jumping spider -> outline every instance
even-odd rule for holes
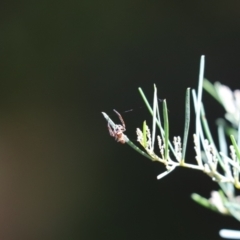
[[[109,121],[108,123],[108,127],[109,133],[113,138],[114,136],[116,141],[121,143],[124,144],[126,142],[125,137],[126,136],[122,133],[127,130],[126,129],[125,124],[121,115],[115,110],[113,110],[118,116],[120,120],[122,125],[118,124],[116,124],[114,128],[109,124]]]

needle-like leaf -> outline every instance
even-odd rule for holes
[[[209,202],[209,200],[199,195],[200,194],[193,193],[192,195],[191,193],[191,198],[196,202],[201,205],[214,211],[218,212],[218,209],[213,205]]]
[[[153,113],[152,128],[152,151],[154,148],[155,139],[156,129],[156,122],[157,118],[156,120],[157,104],[157,89],[154,83],[154,89],[153,104]]]
[[[237,158],[240,164],[240,150],[235,139],[233,135],[230,135],[230,138],[233,145],[234,149],[236,153]]]
[[[185,158],[186,150],[188,137],[190,122],[190,88],[187,88],[186,92],[185,109],[185,124],[184,131],[182,152],[182,159],[184,162]]]
[[[196,114],[196,133],[197,139],[199,139],[200,129],[200,117],[202,101],[202,90],[204,74],[205,60],[205,56],[201,56],[200,65],[199,78],[198,85],[197,100],[195,108]],[[200,144],[199,145],[200,147]]]
[[[164,130],[165,136],[164,136],[165,152],[165,156],[164,156],[167,161],[168,157],[168,149],[169,133],[169,126],[168,117],[168,113],[166,101],[165,99],[163,102],[163,112],[164,126]]]

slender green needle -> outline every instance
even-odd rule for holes
[[[234,149],[236,153],[236,155],[238,159],[238,160],[240,164],[240,150],[235,139],[233,135],[230,135],[230,138],[233,145]]]
[[[164,140],[165,146],[165,158],[167,161],[168,157],[168,149],[169,133],[169,128],[168,115],[167,104],[165,99],[163,102],[163,112],[164,128],[165,137],[164,135],[165,142]]]
[[[161,139],[165,138],[164,137],[164,131],[162,127],[161,121],[159,107],[157,103],[157,123],[160,130]],[[170,147],[171,149],[171,146]]]
[[[228,147],[227,145],[226,136],[224,132],[225,122],[223,119],[217,119],[216,123],[217,123],[218,132],[218,136],[220,152],[225,155],[228,156]],[[219,183],[220,186],[226,194],[228,196],[233,196],[234,194],[234,187],[232,183],[225,183],[221,182],[223,183]],[[224,175],[228,178],[232,178],[232,174],[230,166],[227,161],[224,157],[222,157],[225,167],[225,171]],[[223,194],[221,190],[220,195],[221,193]]]
[[[131,142],[129,139],[126,143],[135,150],[145,157],[153,161],[155,160],[153,159],[147,154],[139,148],[132,142]]]
[[[200,123],[199,125],[200,119],[200,114],[202,102],[202,90],[204,74],[205,60],[205,56],[201,56],[200,64],[199,79],[198,84],[197,101],[196,108],[195,106],[196,112],[196,131],[197,139],[199,139],[200,129]]]
[[[219,152],[218,152],[215,144],[209,127],[208,122],[206,118],[205,111],[203,105],[201,107],[201,118],[205,134],[206,134],[207,138],[212,145],[213,145],[217,155],[218,160],[222,168],[225,169],[225,166],[219,154]]]
[[[225,126],[226,128],[225,120],[223,119],[217,119],[216,124],[217,122],[218,130],[218,134],[219,144],[220,152],[225,153],[223,154],[228,155],[228,148],[226,139],[224,131]]]
[[[157,89],[154,83],[154,89],[153,104],[153,112],[152,127],[152,151],[154,148],[155,137],[156,131],[156,122],[157,118],[156,120],[157,103]]]
[[[140,94],[144,101],[148,109],[151,114],[152,116],[153,114],[153,112],[151,107],[146,97],[145,96],[145,95],[140,87],[138,89],[140,93]]]
[[[106,120],[111,126],[114,130],[116,127],[116,125],[111,119],[105,112],[102,112],[103,115]]]
[[[219,212],[217,208],[209,202],[209,200],[195,193],[193,193],[192,195],[191,193],[191,198],[196,202],[204,207],[208,208],[214,211]]]
[[[190,88],[187,88],[186,92],[185,113],[185,125],[184,129],[183,144],[182,156],[182,160],[186,160],[185,159],[186,150],[188,137],[190,122]]]
[[[219,195],[223,203],[224,201],[224,204],[227,200],[227,199],[223,191],[222,190],[218,190]]]

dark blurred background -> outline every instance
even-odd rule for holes
[[[109,135],[106,122],[101,115],[101,110],[110,113],[115,122],[119,121],[111,109],[116,109],[122,113],[127,127],[127,135],[135,142],[135,129],[142,126],[143,120],[151,120],[137,91],[140,85],[151,100],[154,82],[157,86],[160,99],[166,98],[168,102],[171,137],[183,134],[185,91],[187,87],[197,88],[200,55],[206,55],[206,67],[205,76],[213,82],[219,81],[233,88],[239,88],[240,67],[240,19],[239,14],[240,4],[239,0],[227,1],[168,1],[164,0],[134,1],[82,1],[78,0],[62,1],[43,1],[0,1],[0,239],[9,240],[21,239],[25,240],[40,239],[52,240],[99,239],[136,239],[140,240],[175,239],[220,239],[217,232],[222,228],[239,229],[239,223],[232,218],[220,216],[197,205],[190,198],[191,192],[196,192],[208,198],[211,190],[218,189],[218,185],[201,172],[185,169],[178,169],[160,181],[156,181],[156,176],[165,170],[161,164],[151,162],[135,152],[126,145],[118,144]],[[211,126],[215,129],[214,120],[225,112],[213,99],[204,93],[207,115],[211,121]],[[190,142],[187,155],[189,162],[194,162],[193,146]],[[135,109],[131,112],[124,114],[128,109]]]

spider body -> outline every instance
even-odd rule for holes
[[[114,128],[109,124],[109,123],[108,121],[108,126],[109,134],[113,137],[114,137],[116,141],[122,143],[123,145],[126,141],[125,140],[125,135],[122,133],[127,130],[126,129],[125,124],[121,115],[115,110],[114,111],[118,116],[121,122],[121,124],[116,124]]]

